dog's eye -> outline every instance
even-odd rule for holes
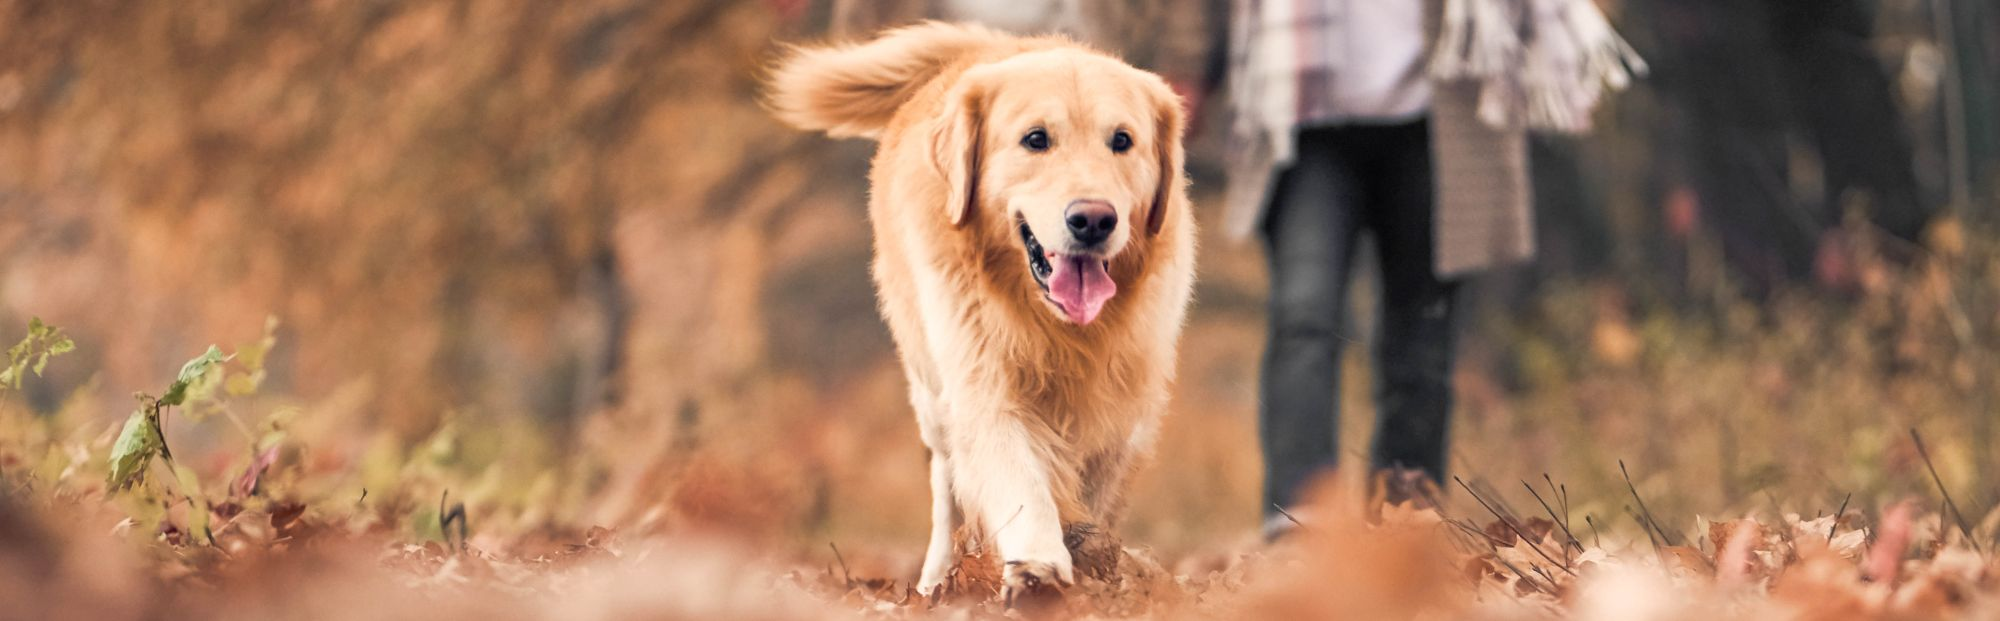
[[[1050,140],[1046,131],[1038,128],[1027,133],[1021,140],[1021,145],[1031,151],[1038,152],[1042,152],[1050,149]]]
[[[1133,140],[1130,134],[1126,131],[1121,129],[1115,132],[1109,144],[1110,148],[1116,153],[1123,153],[1129,151],[1133,145]]]

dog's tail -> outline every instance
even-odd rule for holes
[[[870,42],[822,47],[795,47],[777,64],[771,78],[768,103],[778,118],[801,129],[822,130],[835,137],[875,137],[887,126],[898,108],[953,61],[1009,41],[1007,36],[979,26],[929,22],[890,31]]]

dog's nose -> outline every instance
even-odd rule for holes
[[[1065,209],[1065,221],[1070,233],[1077,242],[1084,245],[1093,245],[1101,242],[1110,237],[1117,227],[1118,219],[1116,211],[1107,202],[1099,200],[1078,200],[1073,202]]]

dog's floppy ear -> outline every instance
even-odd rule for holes
[[[1162,82],[1153,86],[1156,125],[1155,146],[1159,178],[1151,205],[1147,213],[1146,230],[1149,235],[1157,235],[1162,229],[1170,208],[1180,196],[1184,161],[1182,140],[1184,125],[1182,99]]]
[[[962,227],[970,218],[978,203],[978,179],[980,175],[982,136],[985,103],[984,90],[976,83],[968,81],[947,94],[946,103],[933,137],[934,159],[948,186],[947,199],[944,205],[950,224]]]

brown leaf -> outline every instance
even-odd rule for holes
[[[276,503],[270,507],[270,525],[277,533],[277,537],[291,537],[295,535],[302,523],[301,519],[306,508],[303,503],[293,502]]]
[[[1482,527],[1482,531],[1493,541],[1494,545],[1503,548],[1515,546],[1520,540],[1514,531],[1505,521],[1495,520]]]
[[[277,461],[280,448],[280,444],[274,443],[260,453],[254,455],[250,464],[246,466],[245,471],[232,483],[229,496],[233,499],[241,499],[249,497],[257,492],[262,475]]]
[[[1659,549],[1665,554],[1670,565],[1705,576],[1713,576],[1716,570],[1708,558],[1699,550],[1689,546],[1665,546]]]

